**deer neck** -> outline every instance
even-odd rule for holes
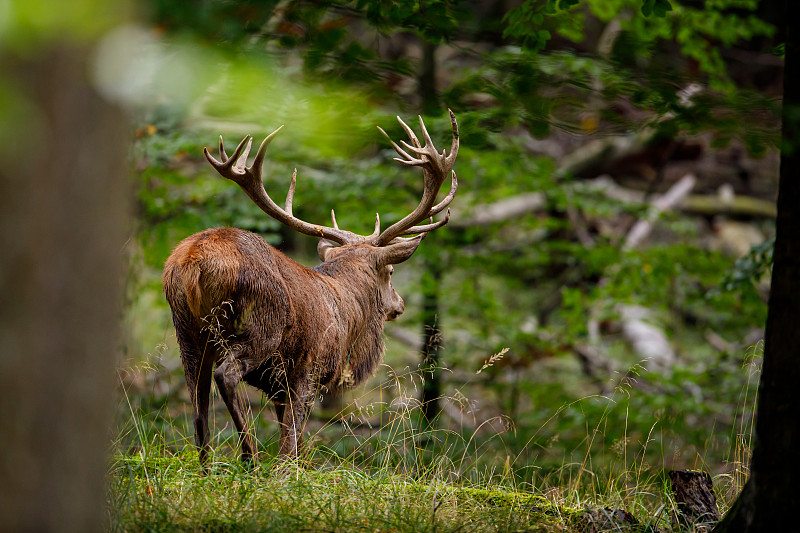
[[[383,338],[384,320],[383,312],[380,308],[378,281],[374,271],[366,266],[359,266],[342,269],[337,266],[324,263],[315,269],[322,274],[329,276],[336,289],[344,342],[342,353],[342,367],[335,380],[349,386],[357,385],[373,374],[384,353],[385,347]]]

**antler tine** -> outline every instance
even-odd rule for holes
[[[373,232],[374,233],[369,236],[369,238],[374,238],[379,236],[380,232],[380,220],[379,213],[376,213],[375,222],[375,227]]]
[[[426,146],[431,146],[435,152],[434,144],[425,126],[421,115],[417,115],[420,123],[420,127],[422,131]]]
[[[223,161],[217,161],[210,153],[207,148],[204,147],[204,154],[207,159],[221,174],[221,168],[228,170],[237,161],[246,142],[251,139],[249,135],[244,137],[235,150],[232,156],[228,158],[225,152],[221,134],[219,143],[220,149],[220,156]]]
[[[452,168],[455,162],[458,152],[459,148],[459,134],[458,125],[454,114],[451,109],[448,108],[448,112],[450,116],[451,120],[451,126],[453,137],[451,144],[451,151],[449,156],[447,156],[448,165]]]
[[[226,162],[228,159],[228,157],[224,149],[223,138],[221,134],[219,137],[219,148],[220,158],[222,162]]]
[[[247,163],[247,159],[252,146],[252,137],[249,137],[247,144],[241,156],[232,158],[235,160],[234,166],[233,168],[238,172],[244,172]]]
[[[396,116],[397,119],[401,126],[409,137],[409,139],[415,144],[413,145],[417,147],[421,146],[418,139],[412,129],[402,120],[400,116]],[[421,122],[421,116],[419,116]],[[402,140],[403,144],[405,144]]]
[[[433,218],[430,216],[430,223],[425,225],[415,226],[406,231],[405,233],[410,235],[415,234],[426,233],[432,231],[441,227],[445,225],[449,222],[450,216],[450,210],[448,207],[445,217],[441,220],[437,222],[433,222]]]
[[[294,192],[295,192],[296,182],[297,169],[295,168],[292,175],[289,190],[288,189],[285,205],[285,210],[288,215],[292,216],[292,207]],[[336,228],[335,222],[333,227]]]
[[[393,158],[394,160],[402,163],[406,160],[410,160],[414,159],[414,158],[397,145],[385,131],[379,126],[377,127],[379,131],[388,139],[392,146],[395,150],[403,159],[397,158]]]
[[[440,203],[433,207],[430,211],[430,215],[433,216],[441,212],[445,208],[449,206],[455,195],[457,191],[458,186],[458,182],[457,177],[455,171],[451,171],[452,175],[451,184],[451,188],[447,195]]]
[[[261,176],[263,161],[265,156],[266,150],[272,140],[277,134],[285,125],[281,125],[264,139],[259,147],[259,149],[256,154],[253,164],[251,167],[253,173],[254,173],[260,177]]]

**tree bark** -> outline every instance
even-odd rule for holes
[[[711,476],[706,472],[686,470],[674,470],[669,472],[672,488],[677,506],[678,514],[675,518],[676,523],[693,531],[709,531],[720,518],[713,487]]]
[[[800,473],[800,461],[796,452],[800,446],[800,397],[797,393],[797,385],[800,381],[800,367],[797,350],[800,345],[800,211],[797,207],[800,191],[800,76],[800,3],[790,0],[784,0],[785,45],[784,88],[782,119],[783,133],[773,269],[765,336],[764,354],[756,417],[753,453],[750,470],[750,477],[733,507],[714,531],[743,533],[787,530],[796,520],[797,509],[800,505],[800,494],[794,484]]]
[[[4,295],[0,312],[0,531],[102,531],[104,520],[104,483],[113,394],[113,370],[118,347],[119,303],[126,214],[125,130],[122,114],[99,97],[87,81],[90,52],[85,47],[64,41],[33,46],[20,55],[0,49],[0,67],[3,73],[2,88],[15,93],[16,107],[0,104],[0,118],[14,112],[18,119],[6,129],[11,133],[0,146],[0,294]]]
[[[422,280],[423,310],[423,328],[424,342],[421,356],[422,360],[421,367],[424,379],[422,390],[421,404],[423,424],[432,426],[439,415],[440,411],[441,382],[440,359],[441,333],[438,321],[439,313],[439,297],[442,269],[437,257],[432,258],[426,257]],[[435,250],[431,254],[441,253]]]
[[[436,69],[435,54],[437,49],[437,45],[426,40],[422,41],[423,54],[420,73],[418,78],[419,88],[419,93],[421,100],[421,108],[424,115],[437,115],[441,109],[436,84]]]

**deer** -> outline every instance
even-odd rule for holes
[[[236,389],[242,381],[262,391],[273,403],[280,430],[278,457],[296,458],[301,448],[304,426],[319,390],[332,392],[359,384],[373,375],[385,352],[383,334],[385,322],[396,320],[404,311],[404,301],[390,283],[394,266],[409,259],[427,234],[449,223],[450,206],[459,185],[453,168],[459,148],[458,126],[453,112],[449,110],[452,132],[451,153],[438,152],[420,116],[419,120],[424,146],[403,119],[396,117],[410,139],[398,145],[379,127],[399,156],[393,159],[408,167],[422,167],[423,191],[417,208],[381,232],[380,214],[376,213],[374,233],[364,236],[340,228],[331,209],[332,226],[315,225],[295,217],[292,208],[298,170],[293,172],[283,209],[273,201],[263,187],[262,168],[267,147],[283,126],[270,133],[261,144],[250,167],[246,165],[253,138],[247,134],[229,157],[219,136],[219,160],[204,147],[205,158],[221,176],[236,183],[263,212],[296,232],[319,238],[317,249],[321,263],[313,268],[304,267],[270,245],[258,234],[231,227],[211,228],[181,240],[166,261],[162,279],[164,293],[170,307],[194,418],[195,443],[205,469],[210,451],[208,414],[212,376],[236,428],[242,461],[251,462],[258,457],[256,443],[245,417],[248,405]],[[450,177],[450,190],[440,202],[435,202],[445,178]],[[446,213],[438,222],[433,219],[446,208]]]

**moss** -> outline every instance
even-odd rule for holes
[[[498,489],[486,489],[465,487],[456,489],[456,493],[467,497],[479,503],[486,505],[503,508],[510,507],[535,507],[545,509],[551,507],[556,507],[545,498],[539,495]]]

